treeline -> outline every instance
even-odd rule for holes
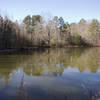
[[[82,19],[77,23],[72,23],[70,24],[64,21],[65,20],[61,17],[54,16],[53,18],[50,17],[46,18],[42,16],[38,15],[35,15],[31,16],[29,15],[25,17],[22,23],[19,24],[16,20],[16,22],[11,21],[9,18],[0,16],[0,49],[14,49],[19,48],[38,47],[49,47],[56,46],[54,47],[73,46],[100,46],[100,24],[98,20],[94,19],[91,21],[87,21],[83,19]]]
[[[15,22],[11,21],[9,18],[0,16],[0,49],[4,50],[5,49],[18,49],[26,47],[24,46],[29,47],[27,46],[31,43],[30,38],[28,34],[27,35],[24,28],[20,23],[19,25],[17,21]]]

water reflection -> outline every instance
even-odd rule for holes
[[[62,49],[49,49],[31,52],[26,52],[22,53],[10,54],[3,55],[2,53],[0,56],[0,100],[34,100],[42,100],[40,99],[47,100],[98,100],[98,99],[100,95],[100,79],[99,81],[100,75],[100,48],[70,48],[64,49],[60,48]]]

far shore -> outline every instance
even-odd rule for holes
[[[40,50],[38,49],[42,50],[40,49],[45,49],[49,48],[47,49],[52,48],[59,48],[57,49],[62,48],[89,48],[100,47],[100,46],[58,46],[60,47],[52,46],[36,46],[38,47],[34,47],[20,48],[16,48],[2,49],[1,48],[0,53],[7,53],[12,52],[16,52],[20,51],[18,52],[23,51],[23,52],[25,51],[29,51]]]

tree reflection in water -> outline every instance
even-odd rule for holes
[[[100,97],[100,79],[99,81],[100,73],[100,48],[64,48],[66,49],[61,48],[59,49],[51,49],[39,50],[27,53],[22,53],[24,54],[18,53],[14,54],[0,55],[0,81],[1,85],[0,92],[1,93],[0,97],[4,98],[3,95],[7,90],[7,88],[10,92],[12,87],[13,89],[12,91],[16,90],[16,93],[14,92],[17,98],[17,92],[18,94],[19,100],[25,100],[25,99],[29,100],[33,100],[33,98],[31,97],[37,98],[40,100],[40,98],[45,100],[46,98],[54,100],[59,100],[58,97],[61,99],[68,100],[76,100],[76,99],[73,98],[77,98],[77,100],[96,100]],[[8,95],[7,95],[9,99],[9,97],[12,94]],[[21,73],[19,70],[22,69]],[[3,86],[4,87],[6,88],[4,90]],[[33,95],[31,94],[34,93]],[[31,98],[28,97],[30,96]]]

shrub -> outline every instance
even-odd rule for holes
[[[81,36],[77,34],[77,35],[71,37],[71,43],[75,45],[80,45],[82,42]]]

